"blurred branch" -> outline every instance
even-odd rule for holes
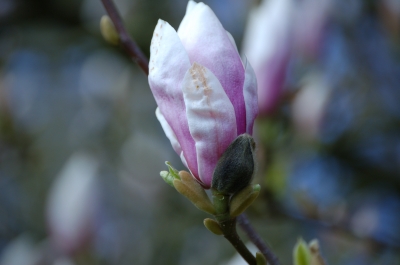
[[[106,11],[108,15],[112,21],[119,36],[121,45],[133,61],[135,61],[144,72],[147,76],[149,72],[148,65],[148,60],[144,54],[133,39],[129,35],[126,30],[123,24],[121,17],[118,12],[112,0],[101,0]]]
[[[237,221],[240,226],[244,232],[248,235],[249,239],[252,241],[265,257],[270,265],[278,265],[280,264],[279,260],[268,246],[262,239],[254,229],[250,223],[250,222],[246,214],[241,214],[241,215],[237,217]]]

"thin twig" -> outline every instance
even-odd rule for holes
[[[132,60],[136,62],[139,66],[145,73],[147,76],[149,73],[148,64],[148,60],[144,54],[133,39],[129,35],[126,30],[124,26],[121,18],[112,0],[101,0],[106,11],[108,15],[112,21],[119,36],[121,44]]]
[[[251,225],[248,218],[246,214],[242,214],[236,218],[239,225],[242,229],[247,234],[249,238],[256,246],[265,257],[270,265],[280,265],[280,263],[277,257],[268,246],[261,238]]]

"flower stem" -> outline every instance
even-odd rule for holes
[[[148,63],[148,59],[141,50],[136,43],[129,35],[126,30],[124,26],[121,18],[112,0],[101,0],[106,11],[108,15],[112,21],[119,36],[120,40],[122,46],[133,61],[135,61],[144,72],[147,76],[149,74]]]
[[[256,260],[252,253],[251,253],[243,242],[238,235],[236,229],[236,218],[231,219],[225,222],[221,222],[220,225],[224,234],[224,236],[232,245],[248,264],[253,265],[257,265]]]
[[[215,216],[219,224],[224,236],[232,245],[243,258],[249,265],[256,265],[257,263],[255,258],[245,245],[238,235],[236,229],[236,218],[232,218],[229,213],[229,195],[218,193],[216,190],[212,189],[212,194],[214,206],[216,210],[217,214]]]
[[[250,223],[250,222],[246,214],[242,213],[239,217],[238,215],[238,223],[239,225],[242,229],[248,235],[250,240],[252,241],[265,257],[270,265],[280,265],[279,259],[277,257],[268,246],[262,239],[255,230]]]

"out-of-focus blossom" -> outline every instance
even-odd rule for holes
[[[263,1],[259,7],[251,12],[243,44],[243,52],[254,68],[257,77],[258,85],[258,97],[260,114],[271,114],[277,106],[285,79],[287,67],[291,52],[292,29],[293,23],[293,4],[292,0],[272,0],[268,1]]]
[[[305,0],[301,1],[297,1],[295,16],[293,21],[294,33],[294,49],[303,55],[310,56],[314,56],[318,54],[323,42],[324,31],[333,5],[332,0]]]
[[[238,135],[246,133],[252,134],[253,122],[258,112],[257,101],[257,87],[255,75],[249,63],[241,60],[232,36],[225,30],[211,9],[206,4],[189,1],[186,14],[181,23],[177,32],[165,21],[159,20],[152,39],[149,71],[149,84],[158,105],[156,114],[175,151],[180,155],[182,161],[201,184],[206,188],[210,187],[215,167],[219,159],[226,149]]]
[[[57,249],[66,254],[72,254],[87,243],[92,235],[94,227],[95,214],[97,206],[98,193],[96,181],[98,166],[98,162],[91,157],[87,155],[79,153],[72,156],[64,167],[52,186],[48,199],[47,212],[47,219],[52,241]]]
[[[40,258],[40,251],[33,241],[30,237],[26,235],[22,235],[15,239],[5,247],[2,251],[0,259],[0,265],[12,265],[16,264],[21,265],[32,265],[37,264]]]
[[[305,0],[301,1],[287,0],[271,0],[267,1],[263,1],[259,7],[251,12],[244,39],[243,46],[243,53],[248,59],[253,66],[258,80],[258,97],[260,110],[260,114],[269,115],[275,110],[279,103],[286,77],[289,61],[295,52],[301,55],[313,56],[317,54],[321,46],[323,38],[323,33],[331,7],[331,0]]]
[[[292,112],[293,122],[297,133],[307,140],[314,140],[318,138],[320,133],[322,120],[324,116],[330,93],[330,90],[322,79],[322,77],[315,74],[309,77],[298,93],[292,105]]]

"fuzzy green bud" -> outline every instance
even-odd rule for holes
[[[180,180],[179,172],[174,168],[173,168],[171,164],[168,161],[164,163],[167,165],[168,169],[168,171],[162,171],[161,170],[160,175],[166,183],[173,187],[174,187],[173,181],[174,182],[175,178],[176,179]]]
[[[212,183],[212,188],[221,193],[228,194],[233,194],[248,186],[252,179],[255,171],[255,162],[254,155],[255,143],[252,137],[247,134],[242,134],[237,137],[228,147],[219,160],[214,171]]]

